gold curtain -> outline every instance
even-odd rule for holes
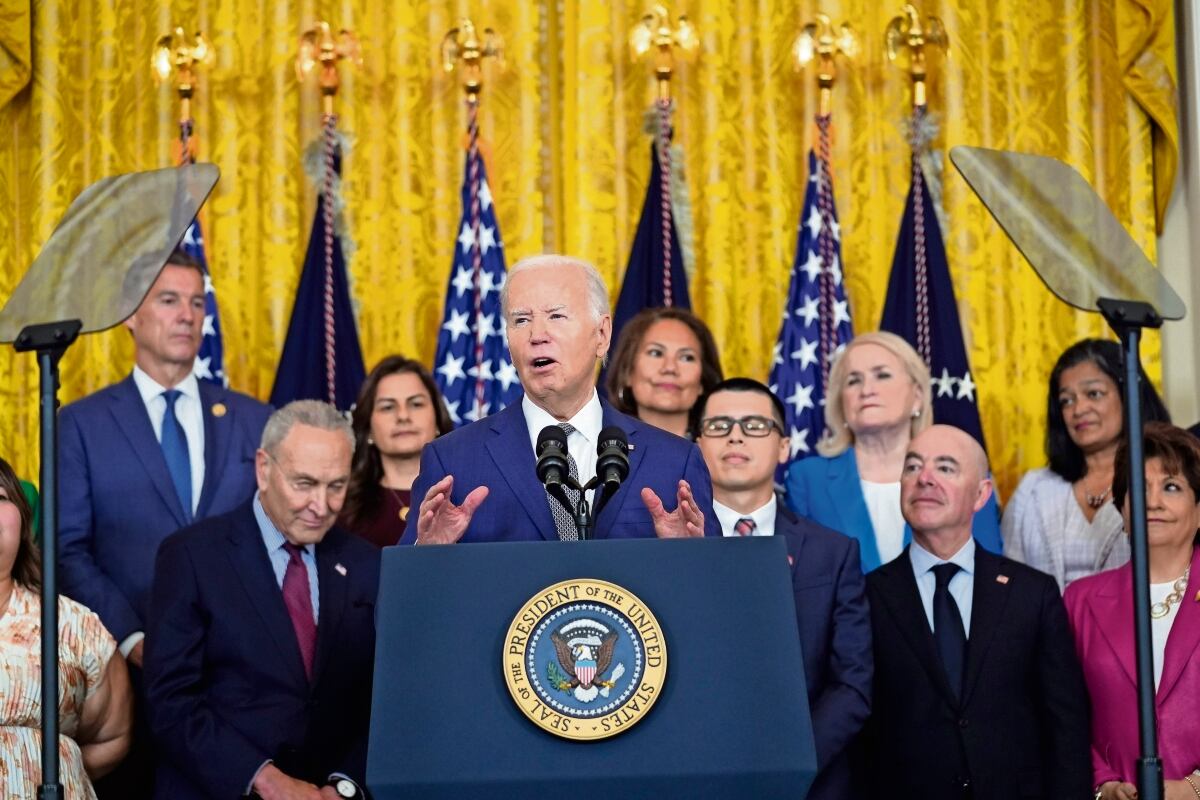
[[[627,31],[644,10],[642,1],[394,0],[177,0],[42,0],[32,6],[33,81],[0,111],[0,297],[9,294],[78,190],[104,175],[167,165],[176,133],[174,94],[153,84],[147,62],[154,38],[177,24],[209,35],[218,58],[202,78],[194,105],[200,156],[219,165],[223,177],[202,216],[224,329],[228,372],[234,387],[262,398],[269,394],[311,223],[314,193],[301,170],[301,153],[320,127],[315,89],[298,87],[291,69],[299,31],[319,18],[356,30],[365,41],[365,69],[347,72],[336,106],[355,145],[344,163],[349,225],[357,247],[350,269],[367,364],[394,350],[432,360],[456,231],[465,116],[458,84],[437,63],[437,44],[462,13],[501,32],[507,41],[507,69],[487,72],[480,126],[490,141],[490,176],[509,264],[531,252],[564,251],[593,259],[616,292],[635,228],[650,163],[641,118],[653,94],[648,66],[628,60]],[[676,75],[677,141],[683,147],[695,225],[694,305],[714,329],[728,373],[765,377],[790,275],[815,103],[814,78],[793,73],[788,54],[795,33],[820,10],[857,27],[864,52],[835,89],[834,189],[842,221],[843,260],[856,330],[871,330],[879,319],[908,177],[908,150],[900,128],[909,102],[907,79],[882,56],[882,31],[900,7],[871,0],[692,0],[686,8],[703,41],[700,57]],[[923,8],[943,19],[953,42],[950,58],[934,69],[931,104],[941,118],[940,148],[966,143],[1059,156],[1074,165],[1094,184],[1144,249],[1153,256],[1157,181],[1162,206],[1174,167],[1173,34],[1169,0],[991,0],[939,0]],[[1074,339],[1105,332],[1099,317],[1071,312],[1049,294],[952,169],[945,170],[946,241],[992,460],[1006,495],[1022,471],[1041,464],[1046,375],[1057,354]],[[0,450],[24,475],[37,475],[36,372],[33,358],[0,351]],[[125,331],[86,337],[64,358],[62,400],[70,401],[127,373],[132,351]],[[1158,370],[1159,342],[1151,336],[1143,349],[1153,375]]]

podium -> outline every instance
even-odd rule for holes
[[[367,781],[375,800],[398,798],[499,798],[547,796],[578,798],[647,798],[804,797],[815,775],[816,763],[786,546],[781,537],[509,543],[387,548],[384,552],[377,615],[376,659]],[[633,724],[608,738],[580,741],[552,735],[527,718],[506,683],[504,660],[514,619],[543,589],[575,579],[613,583],[635,596],[655,617],[666,649],[666,671],[653,705]]]

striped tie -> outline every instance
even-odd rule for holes
[[[568,511],[559,501],[549,494],[547,489],[547,497],[559,536],[560,540],[567,541],[577,541],[579,537],[579,532],[572,512]],[[568,452],[567,457],[570,477],[575,480],[579,480],[578,468],[575,460]],[[563,484],[563,490],[573,506],[578,502],[579,492]],[[576,429],[570,423],[558,423],[558,427],[562,429],[568,438]]]
[[[738,535],[743,537],[752,535],[757,526],[753,518],[743,517],[738,519],[734,526],[734,530]]]

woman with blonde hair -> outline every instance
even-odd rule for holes
[[[787,504],[798,514],[859,540],[864,573],[898,556],[911,540],[911,532],[900,511],[900,479],[908,443],[932,423],[931,373],[914,349],[901,337],[884,331],[860,334],[850,341],[832,365],[825,407],[826,434],[817,447],[819,455],[794,462],[788,470],[785,482]],[[975,515],[973,531],[978,543],[994,553],[1002,552],[998,512],[994,497]]]

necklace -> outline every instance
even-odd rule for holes
[[[400,508],[398,512],[398,518],[402,521],[406,521],[410,506],[404,502],[404,501],[397,490],[390,487],[386,487],[396,500]]]
[[[1182,599],[1183,595],[1186,590],[1190,575],[1190,564],[1182,576],[1175,581],[1172,586],[1172,590],[1163,601],[1152,605],[1151,610],[1151,616],[1155,619],[1160,619],[1166,616],[1169,612],[1171,607]]]
[[[1094,495],[1089,492],[1085,484],[1084,486],[1085,502],[1093,509],[1099,509],[1107,501],[1112,489],[1111,485],[1098,495]]]

